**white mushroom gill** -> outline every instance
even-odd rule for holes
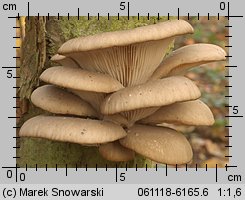
[[[72,58],[77,61],[82,68],[89,71],[100,72],[107,74],[119,81],[124,87],[131,86],[139,84],[146,82],[158,66],[162,60],[169,45],[173,41],[173,37],[161,40],[155,41],[150,41],[142,43],[133,44],[126,46],[117,46],[109,48],[88,51],[73,53],[68,54],[67,56]]]
[[[151,115],[159,109],[161,107],[148,107],[150,108],[146,108],[138,109],[130,111],[122,112],[121,115],[125,117],[127,119],[127,123],[123,125],[127,126],[125,127],[130,127],[134,125],[135,123],[135,122],[139,121],[139,120]]]

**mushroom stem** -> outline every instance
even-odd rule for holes
[[[128,122],[124,125],[128,128],[132,127],[135,123],[136,122],[150,115],[151,115],[159,109],[159,107],[150,107],[148,108],[143,108],[130,111],[122,112],[121,115],[125,117],[127,121]]]

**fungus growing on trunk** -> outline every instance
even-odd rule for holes
[[[176,36],[194,32],[192,26],[183,20],[174,20],[137,28],[131,30],[103,33],[91,36],[75,38],[64,43],[52,59],[64,66],[51,67],[42,73],[40,79],[50,84],[36,89],[31,96],[32,103],[56,116],[37,116],[25,122],[20,131],[20,136],[40,137],[54,140],[78,143],[84,145],[99,145],[99,153],[106,159],[114,161],[127,161],[133,159],[136,152],[157,162],[169,164],[184,164],[191,161],[193,153],[189,143],[181,132],[158,125],[164,123],[192,125],[212,125],[214,121],[213,115],[208,106],[198,99],[202,95],[196,85],[189,79],[180,75],[188,69],[205,63],[224,60],[226,54],[219,46],[208,44],[196,44],[183,47],[171,53],[165,58],[166,50]],[[70,117],[63,117],[66,113]],[[90,117],[98,119],[85,119]]]
[[[107,32],[90,36],[72,39],[63,44],[58,51],[58,53],[74,60],[79,64],[82,69],[90,71],[100,72],[109,75],[120,82],[125,87],[137,85],[146,82],[158,66],[163,59],[170,43],[173,41],[176,36],[194,32],[191,25],[185,21],[181,20],[174,20],[136,28],[131,30],[127,30],[111,32]]]

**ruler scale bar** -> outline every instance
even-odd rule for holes
[[[174,187],[185,188],[199,188],[199,197],[206,198],[206,188],[208,192],[207,198],[212,199],[244,199],[244,160],[239,152],[243,152],[244,148],[242,144],[244,140],[243,131],[243,106],[244,98],[242,92],[244,81],[241,77],[244,73],[243,64],[239,59],[243,54],[239,50],[244,42],[242,38],[238,43],[236,38],[241,37],[237,30],[243,33],[242,26],[243,15],[239,10],[239,2],[212,2],[212,10],[205,7],[203,2],[186,3],[190,6],[169,2],[168,7],[173,9],[167,10],[163,3],[148,2],[138,3],[132,1],[120,2],[111,2],[106,5],[90,0],[83,6],[77,6],[73,1],[73,5],[62,7],[68,3],[60,3],[54,8],[51,1],[45,10],[37,8],[40,2],[15,3],[16,9],[3,11],[4,18],[13,20],[6,20],[7,25],[2,27],[13,31],[5,37],[12,39],[8,48],[15,54],[8,54],[6,49],[6,55],[12,62],[2,62],[2,76],[4,81],[2,85],[7,85],[7,82],[12,82],[8,93],[6,87],[0,88],[8,95],[9,109],[4,118],[3,125],[9,123],[8,135],[9,141],[4,140],[11,150],[3,150],[5,158],[2,168],[1,176],[1,183],[16,183],[15,188],[23,187],[21,183],[28,184],[38,183],[37,188],[42,187],[52,188],[49,183],[60,189],[69,191],[72,182],[74,190],[78,186],[90,190],[94,187],[104,187],[104,198],[111,199],[107,197],[117,192],[117,199],[144,199],[144,193],[149,189],[158,187],[165,191],[163,198],[168,196],[166,191],[172,190],[170,197],[176,198],[179,191]],[[83,163],[83,157],[88,156],[83,154],[80,160],[73,163],[37,162],[25,163],[25,159],[20,152],[25,150],[22,145],[28,142],[28,139],[19,137],[18,132],[25,121],[22,117],[30,105],[25,105],[27,98],[23,93],[19,72],[23,73],[22,65],[13,66],[17,63],[21,63],[26,57],[16,55],[16,51],[23,51],[22,46],[14,40],[23,40],[24,36],[20,35],[21,27],[17,22],[23,20],[22,16],[26,16],[26,23],[32,20],[34,15],[37,23],[43,20],[47,23],[54,19],[60,21],[66,20],[75,26],[77,22],[72,20],[84,21],[89,20],[106,25],[114,20],[125,20],[125,24],[134,18],[139,21],[135,24],[136,28],[141,22],[143,16],[146,24],[150,22],[157,23],[162,20],[164,15],[170,21],[173,16],[178,20],[184,19],[192,24],[194,17],[197,24],[217,22],[216,26],[206,26],[211,29],[217,30],[222,26],[223,33],[211,36],[221,38],[218,43],[230,54],[225,56],[226,60],[222,66],[225,73],[217,78],[207,91],[216,84],[222,85],[221,91],[225,91],[214,104],[218,105],[216,110],[215,106],[211,109],[214,113],[216,122],[214,126],[214,138],[208,137],[208,128],[194,129],[191,134],[186,134],[194,150],[194,161],[187,164],[163,164],[152,162],[148,162],[141,165],[140,161],[132,163],[117,163],[113,168],[110,162],[104,163],[102,169],[99,162],[89,163]],[[195,142],[201,143],[203,155],[196,152]],[[192,36],[188,34],[186,44],[192,43]],[[33,151],[39,151],[38,147],[33,144]],[[95,27],[87,26],[89,31]],[[193,140],[192,134],[198,135]],[[153,195],[151,199],[160,198]],[[195,30],[194,34],[198,34],[199,30]],[[46,154],[50,156],[48,147]],[[13,3],[8,3],[9,9]],[[73,148],[72,144],[67,150]],[[217,114],[217,109],[222,112]],[[212,71],[208,76],[212,77]],[[138,195],[143,191],[142,196]],[[42,13],[47,13],[46,17]],[[200,35],[201,40],[204,35]],[[25,187],[34,187],[30,185]],[[222,119],[218,118],[222,115]]]

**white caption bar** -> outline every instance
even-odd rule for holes
[[[245,185],[239,184],[230,184],[226,185],[218,184],[191,184],[187,185],[181,184],[153,184],[155,185],[142,184],[138,185],[134,184],[103,184],[99,185],[93,184],[69,184],[65,185],[47,184],[32,185],[24,184],[0,185],[1,191],[1,199],[16,199],[20,200],[24,199],[26,200],[35,198],[44,200],[49,199],[58,199],[60,200],[69,198],[69,200],[76,199],[115,199],[119,200],[132,199],[136,200],[138,199],[142,200],[147,199],[183,199],[181,200],[189,199],[214,199],[218,200],[235,199],[237,200],[244,199],[245,195]]]

